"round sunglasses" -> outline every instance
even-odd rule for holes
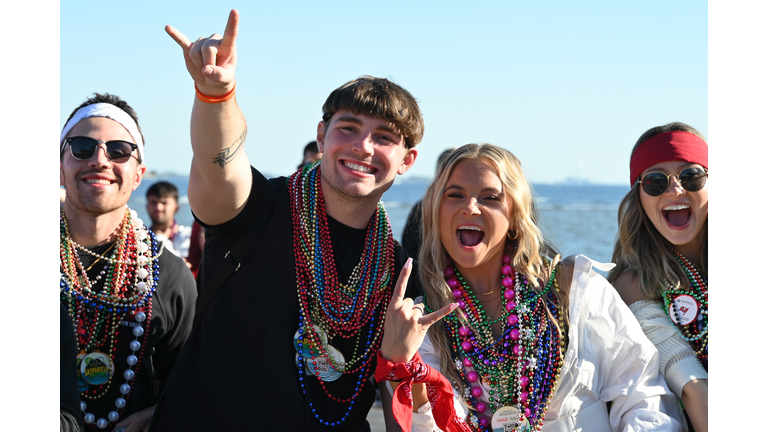
[[[139,149],[136,144],[123,140],[99,141],[93,138],[81,136],[66,138],[62,145],[61,152],[63,152],[65,144],[69,144],[71,155],[78,160],[89,160],[96,152],[99,144],[103,143],[106,147],[106,155],[111,162],[120,163],[126,162],[132,155],[133,151]]]
[[[684,169],[677,174],[666,174],[662,172],[651,172],[647,173],[637,182],[641,184],[642,188],[647,195],[654,197],[664,194],[667,190],[670,183],[669,178],[675,176],[677,177],[683,189],[689,192],[695,192],[699,191],[705,186],[708,176],[708,172],[700,167],[692,167]]]

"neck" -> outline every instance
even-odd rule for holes
[[[500,258],[495,264],[486,266],[480,266],[472,268],[463,268],[458,265],[456,266],[470,289],[474,292],[478,299],[483,300],[483,295],[493,291],[497,291],[501,290],[502,279],[501,270],[502,264]],[[487,296],[490,298],[497,298],[497,293]]]
[[[684,245],[671,245],[673,249],[674,249],[684,256],[689,262],[695,265],[700,267],[702,265],[701,260],[700,252],[704,239],[703,229],[696,237],[694,240]]]
[[[169,238],[173,231],[175,224],[175,220],[173,220],[169,223],[163,224],[152,224],[151,230],[157,234],[163,235],[167,238]]]
[[[327,187],[325,182],[321,178],[322,190],[326,213],[336,220],[350,227],[360,229],[365,229],[368,225],[373,215],[377,208],[381,195],[371,196],[355,199],[343,196],[336,191],[331,187]]]
[[[75,242],[85,247],[92,247],[107,244],[116,241],[118,237],[120,226],[123,220],[127,206],[123,206],[119,209],[103,214],[94,214],[82,212],[68,205],[65,200],[64,211],[70,236]]]

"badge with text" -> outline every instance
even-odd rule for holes
[[[92,385],[102,385],[109,381],[114,371],[114,366],[110,357],[104,353],[96,351],[86,355],[82,360],[80,364],[80,372],[84,381]]]
[[[78,391],[83,392],[87,390],[91,385],[83,379],[82,374],[80,368],[82,361],[85,357],[87,353],[83,351],[77,355],[76,362],[77,377],[78,387]]]
[[[689,295],[679,295],[670,303],[669,312],[671,320],[676,324],[684,326],[694,322],[698,314],[698,306],[695,299]],[[677,315],[675,312],[676,309]]]
[[[320,354],[312,358],[306,358],[306,364],[311,373],[324,381],[329,382],[334,381],[340,377],[342,373],[335,369],[332,364],[324,355]],[[344,364],[344,357],[341,352],[330,345],[326,345],[326,351],[329,357],[330,357],[337,363]]]
[[[494,432],[530,431],[530,428],[527,420],[525,417],[517,407],[505,406],[498,409],[494,414],[491,421],[491,427]]]
[[[302,347],[304,352],[309,346],[309,339],[307,336],[307,332],[305,329],[302,334],[298,329],[294,336],[293,341],[295,349],[299,352],[299,338],[301,338]],[[317,335],[322,345],[327,345],[328,341],[326,333],[317,325],[313,325],[312,328]]]

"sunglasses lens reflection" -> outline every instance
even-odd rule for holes
[[[80,160],[88,160],[93,156],[98,146],[99,142],[93,138],[85,137],[77,137],[69,141],[71,148],[72,156]],[[125,141],[115,140],[106,143],[107,150],[106,151],[107,157],[114,162],[125,162],[131,155],[134,147],[129,143]]]
[[[650,196],[658,196],[662,194],[666,191],[668,184],[668,178],[664,174],[660,173],[650,173],[643,177],[642,182],[642,187],[646,194]]]
[[[687,191],[694,192],[699,191],[703,188],[706,183],[707,178],[706,173],[702,170],[698,168],[690,168],[682,171],[679,176],[681,184]]]

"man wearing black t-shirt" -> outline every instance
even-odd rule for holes
[[[165,29],[182,48],[188,70],[197,87],[191,122],[193,157],[188,194],[193,213],[206,230],[206,246],[199,276],[202,300],[219,279],[219,272],[243,242],[248,245],[247,253],[235,263],[210,301],[199,304],[195,324],[155,414],[152,431],[227,430],[369,431],[366,416],[376,395],[372,378],[383,331],[383,320],[394,284],[407,258],[401,246],[394,241],[380,198],[398,176],[412,167],[423,132],[423,121],[416,101],[405,89],[383,78],[362,77],[342,85],[327,98],[317,130],[317,143],[324,156],[318,164],[303,168],[289,177],[267,179],[251,165],[245,153],[246,123],[234,97],[238,13],[232,11],[223,37],[202,38],[193,43],[170,25]]]
[[[61,206],[60,227],[60,300],[65,314],[62,323],[61,393],[61,430],[77,430],[83,422],[86,430],[112,430],[121,426],[130,432],[147,429],[158,397],[192,326],[196,294],[195,283],[191,273],[180,258],[166,252],[127,204],[132,192],[138,187],[145,172],[143,142],[136,115],[128,104],[117,96],[96,94],[73,111],[62,131],[60,142],[60,181],[67,189],[67,199]]]

